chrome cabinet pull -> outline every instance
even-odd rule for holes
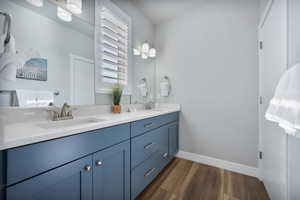
[[[144,149],[149,149],[154,145],[156,144],[154,143],[150,142],[152,143],[150,143],[145,146],[144,145]]]
[[[96,164],[96,166],[102,166],[103,165],[102,161],[97,161]]]
[[[92,167],[90,166],[85,166],[84,170],[87,172],[90,172],[92,169]]]
[[[153,123],[148,123],[150,124],[145,124],[144,126],[145,128],[149,128],[152,127]]]
[[[146,173],[145,173],[144,177],[147,177],[151,175],[156,169],[157,168],[153,168],[151,169]]]

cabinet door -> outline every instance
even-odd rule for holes
[[[50,171],[46,173],[27,180],[23,182],[13,186],[7,188],[7,200],[92,200],[92,156],[90,156],[79,160]]]
[[[94,200],[130,200],[130,142],[128,141],[115,146],[114,146],[95,154],[93,159],[94,163],[94,169],[93,174]]]
[[[178,151],[179,147],[178,140],[178,127],[179,129],[178,123],[172,123],[174,124],[170,124],[168,129],[169,135],[169,155],[172,157],[176,155]]]

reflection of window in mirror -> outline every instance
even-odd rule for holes
[[[131,18],[124,12],[109,0],[99,2],[98,7],[96,15],[96,46],[95,50],[96,56],[96,78],[97,80],[96,85],[96,89],[97,93],[106,93],[110,92],[111,85],[118,83],[124,86],[125,90],[125,93],[130,94],[131,90],[130,73],[132,69],[130,69],[130,60],[131,56],[130,52],[131,42]]]

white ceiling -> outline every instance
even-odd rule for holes
[[[184,14],[184,13],[188,12],[194,8],[196,3],[197,4],[202,3],[207,0],[131,0],[133,4],[139,8],[152,22],[154,24],[160,24],[162,23],[170,20]]]

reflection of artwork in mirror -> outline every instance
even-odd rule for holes
[[[47,81],[47,65],[48,63],[46,59],[38,58],[33,58],[26,62],[25,65],[17,70],[17,78],[24,79],[34,80],[43,81]]]

